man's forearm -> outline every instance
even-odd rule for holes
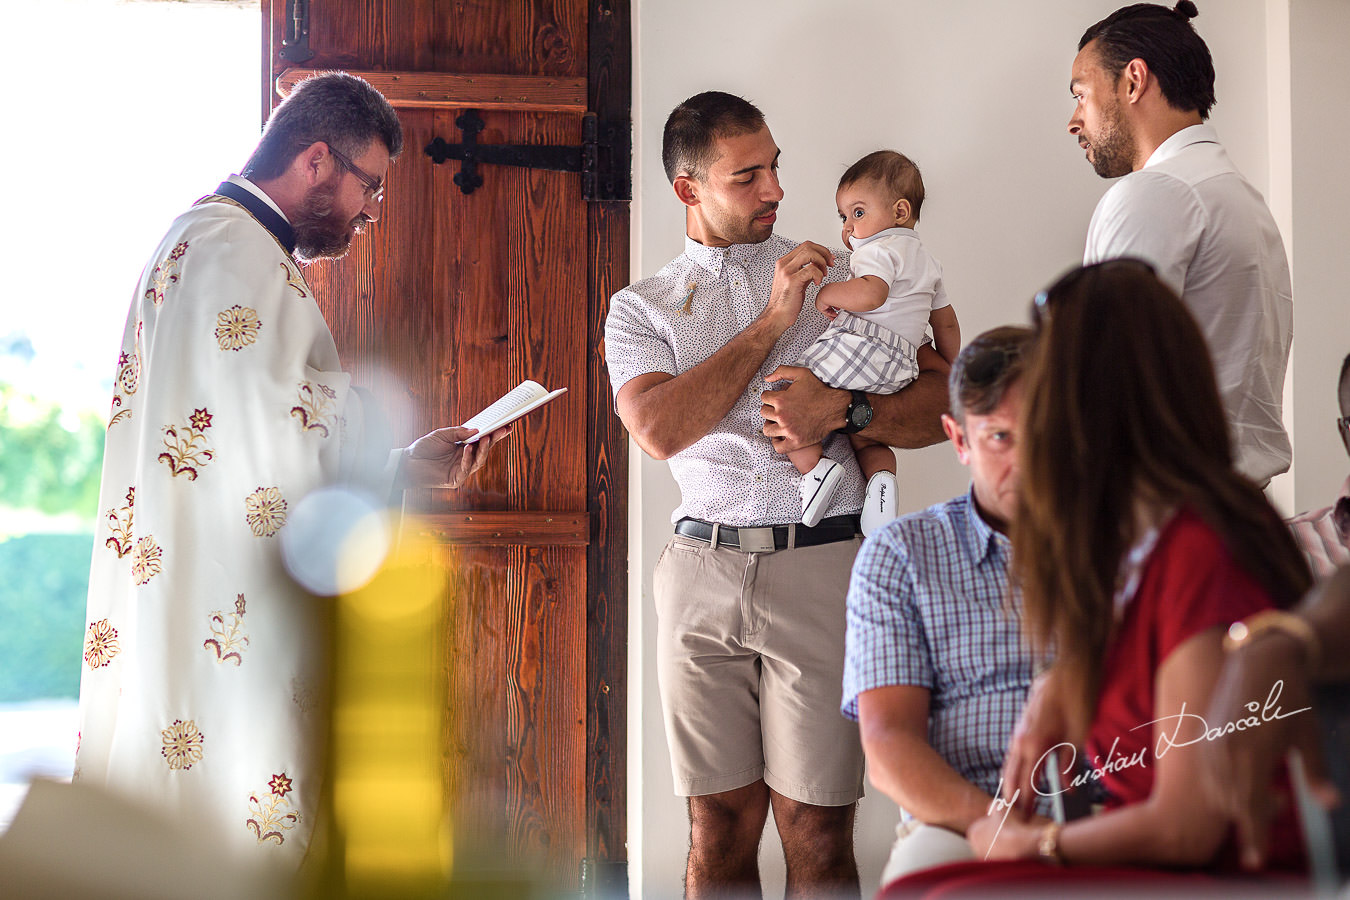
[[[900,449],[915,449],[938,443],[946,439],[941,424],[941,415],[949,409],[949,401],[946,375],[933,370],[920,371],[917,378],[897,393],[882,395],[868,395],[874,411],[873,421],[860,433],[864,436]],[[844,392],[846,410],[848,393]]]
[[[871,779],[878,788],[908,812],[926,824],[943,826],[963,834],[972,822],[986,815],[992,798],[960,775],[926,741],[905,733],[889,733],[864,741]]]
[[[625,425],[645,452],[657,459],[665,459],[686,448],[705,436],[729,411],[757,373],[783,331],[771,322],[759,318],[698,366],[627,396],[620,390],[619,413]]]

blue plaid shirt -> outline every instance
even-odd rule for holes
[[[864,691],[892,685],[913,685],[930,690],[929,742],[961,776],[991,795],[996,790],[1008,740],[1022,707],[1035,670],[1035,658],[1022,642],[1020,599],[1011,597],[1008,582],[1010,542],[981,518],[969,493],[894,521],[865,541],[854,563],[847,603],[847,630],[842,711],[847,718],[858,719],[857,696]]]

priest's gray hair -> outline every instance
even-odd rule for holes
[[[351,158],[359,157],[374,139],[382,140],[392,159],[398,156],[403,146],[402,130],[395,111],[383,95],[362,78],[343,72],[329,72],[301,81],[273,112],[265,126],[261,140],[240,174],[252,180],[267,180],[282,176],[298,154],[316,142],[323,141]]]

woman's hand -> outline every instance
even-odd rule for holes
[[[988,815],[972,823],[966,834],[978,860],[1003,860],[1036,858],[1039,854],[1040,838],[1049,820],[1041,816],[1034,816],[1024,821],[1007,814],[1011,811],[995,804]]]
[[[1058,669],[1053,666],[1034,680],[1021,714],[1012,734],[1002,774],[1002,800],[1014,806],[1023,818],[1032,808],[1036,797],[1035,783],[1040,773],[1037,768],[1051,748],[1065,742],[1073,743],[1064,706],[1064,691],[1063,678]]]

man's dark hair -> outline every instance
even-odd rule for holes
[[[1031,327],[1009,325],[994,328],[978,335],[960,352],[951,369],[949,380],[949,394],[952,417],[964,426],[966,414],[987,415],[1000,405],[1009,388],[1020,379],[1026,366],[1026,359],[1035,336]]]
[[[352,159],[361,155],[375,138],[382,141],[393,159],[400,154],[403,142],[401,125],[391,105],[376,89],[363,79],[344,72],[330,72],[301,81],[272,113],[257,147],[241,172],[245,178],[266,180],[282,176],[298,154],[316,142],[323,141]]]
[[[1164,97],[1173,108],[1184,111],[1197,110],[1202,119],[1207,119],[1216,100],[1214,91],[1215,73],[1210,52],[1189,21],[1199,14],[1192,0],[1180,0],[1172,10],[1157,4],[1141,3],[1121,8],[1088,29],[1081,38],[1078,47],[1080,51],[1089,43],[1097,41],[1096,51],[1101,67],[1117,79],[1125,66],[1133,59],[1142,59],[1157,79]]]
[[[740,97],[720,91],[708,91],[691,97],[675,108],[666,121],[663,138],[662,157],[666,174],[672,185],[676,177],[684,175],[700,180],[706,178],[708,166],[714,161],[713,155],[716,139],[756,132],[765,126],[764,114],[752,104]]]
[[[913,219],[918,221],[925,194],[923,181],[919,169],[909,158],[898,152],[890,150],[879,150],[866,155],[848,168],[839,181],[838,188],[866,181],[877,182],[890,193],[892,200],[904,198],[910,202]]]

